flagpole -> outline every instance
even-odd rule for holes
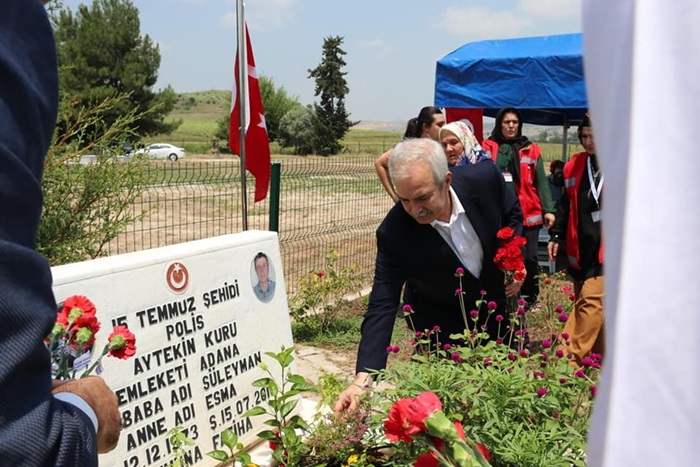
[[[247,53],[244,12],[244,4],[243,0],[237,0],[237,19],[238,61],[240,65],[237,70],[238,74],[238,84],[237,88],[239,103],[239,148],[241,183],[242,217],[242,231],[248,230],[248,213],[246,179],[246,151],[245,140],[247,123],[246,118],[246,108],[249,104],[246,99],[248,82],[247,59]]]

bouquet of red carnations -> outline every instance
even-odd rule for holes
[[[95,337],[101,326],[97,318],[95,305],[85,296],[74,295],[59,304],[56,323],[45,341],[51,356],[52,368],[52,376],[56,379],[62,380],[74,378],[82,370],[81,378],[87,376],[97,369],[97,375],[102,371],[101,362],[103,357],[108,354],[116,358],[127,359],[136,354],[135,337],[126,326],[114,326],[113,331],[108,338],[107,343],[99,356],[93,360],[93,349]]]

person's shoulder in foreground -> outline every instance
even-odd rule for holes
[[[56,58],[52,31],[41,0],[0,0],[0,143],[0,298],[0,318],[3,323],[0,330],[0,465],[25,466],[97,466],[97,453],[113,449],[119,436],[119,415],[116,398],[100,378],[93,377],[62,383],[51,383],[49,357],[42,341],[55,321],[56,307],[51,288],[51,273],[48,264],[35,250],[35,237],[41,211],[42,198],[40,181],[44,157],[52,136],[57,111],[58,91]],[[70,393],[73,403],[64,402],[54,397],[52,392]],[[94,420],[99,427],[96,435]]]

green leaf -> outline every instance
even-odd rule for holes
[[[242,415],[243,418],[248,417],[256,416],[260,415],[265,414],[267,413],[264,407],[257,406],[249,410]]]
[[[221,462],[228,461],[229,459],[229,454],[222,450],[215,450],[207,453],[206,455]]]
[[[290,401],[284,404],[283,405],[280,410],[280,414],[282,418],[286,418],[294,409],[297,405],[298,404],[298,400],[293,400],[295,401]]]
[[[221,437],[222,443],[227,447],[233,452],[238,441],[238,435],[230,429],[227,429],[222,432]]]

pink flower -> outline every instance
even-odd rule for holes
[[[539,378],[540,379],[544,378],[544,374],[540,372],[534,372],[533,375],[534,378],[537,379]]]
[[[443,349],[447,351],[448,350],[450,350],[452,346],[450,345],[452,344],[446,343],[443,345]]]
[[[503,321],[504,317],[500,314],[495,317],[495,319],[498,323],[499,322]]]
[[[560,415],[558,414],[560,413],[555,412],[552,414],[552,418],[557,419],[558,419]]]
[[[558,349],[557,351],[556,349],[555,355],[560,358],[564,356],[564,351],[562,349]]]
[[[585,377],[585,373],[584,370],[580,369],[576,370],[574,373],[575,378],[576,377],[583,378]]]
[[[457,352],[453,352],[451,357],[454,362],[460,363],[462,360],[460,354]]]
[[[595,385],[591,385],[590,387],[589,385],[589,390],[592,396],[595,397],[597,396],[597,387]]]
[[[485,296],[487,293],[487,291],[482,289],[481,291],[480,289],[480,295]]]
[[[478,317],[479,313],[477,310],[471,310],[470,313],[470,317],[476,319]]]
[[[546,395],[547,393],[547,389],[545,388],[540,388],[537,390],[537,394],[540,398]]]
[[[512,352],[508,354],[507,358],[512,361],[514,361],[516,358],[515,354],[513,354]]]
[[[485,358],[483,362],[484,365],[487,366],[488,366],[492,365],[492,359],[490,358]]]
[[[494,301],[489,301],[487,305],[487,308],[490,310],[495,310],[497,307],[497,303]]]
[[[567,379],[565,378],[560,378],[559,381],[561,384],[565,384],[567,381]]]
[[[570,339],[569,338],[569,334],[565,332],[563,333],[562,333],[561,337],[566,340]]]
[[[563,313],[559,314],[558,319],[560,322],[564,322],[568,321],[568,316],[567,314],[562,312]]]
[[[461,295],[463,292],[461,288],[457,288],[455,291],[455,295]]]
[[[458,278],[459,277],[463,276],[465,271],[464,270],[462,267],[458,267],[455,272],[455,274]]]
[[[549,340],[543,340],[542,343],[542,347],[546,349],[550,348],[552,344],[551,343]]]

